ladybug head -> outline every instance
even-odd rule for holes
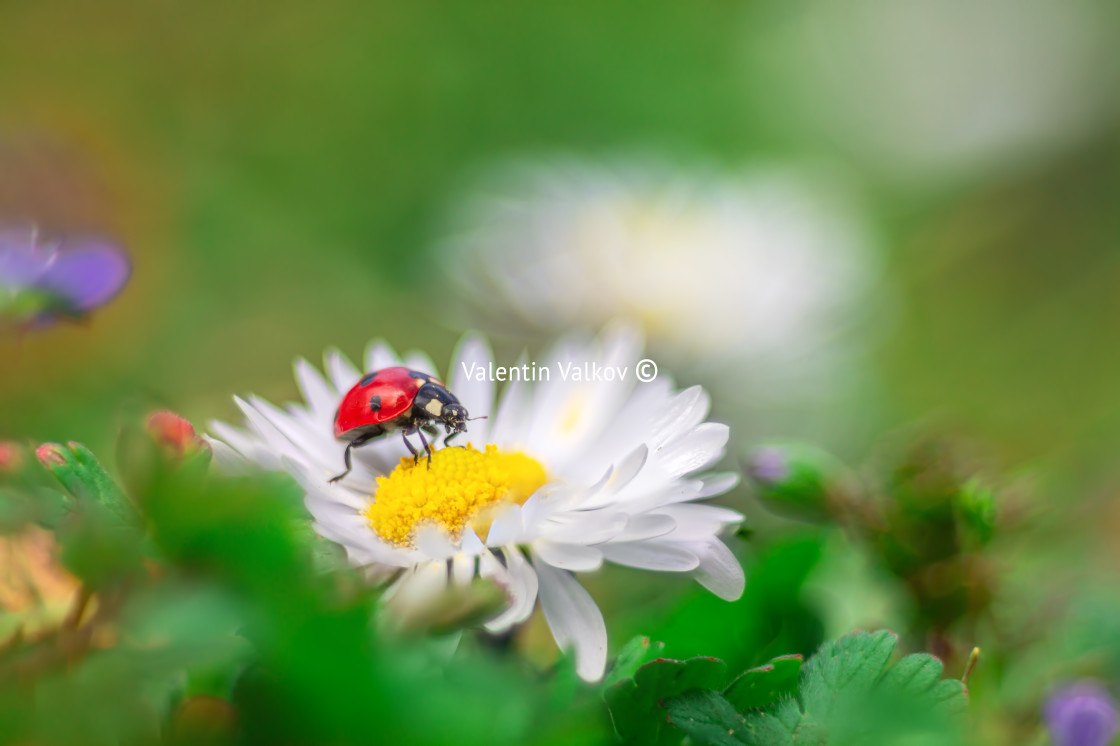
[[[452,403],[444,406],[440,414],[440,418],[445,424],[450,431],[462,432],[466,430],[466,423],[469,419],[469,415],[465,407],[457,403]]]

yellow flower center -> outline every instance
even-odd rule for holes
[[[511,503],[522,504],[547,481],[546,472],[540,463],[522,453],[502,453],[493,445],[486,445],[484,452],[468,446],[444,448],[433,452],[430,467],[425,457],[414,464],[412,457],[405,457],[388,476],[378,478],[374,502],[364,511],[371,527],[383,540],[402,546],[410,546],[415,530],[425,524],[436,524],[457,539],[469,524],[484,538],[496,507]]]

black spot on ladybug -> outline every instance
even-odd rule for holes
[[[381,405],[381,399],[379,395],[374,395],[376,396],[371,397],[369,406],[371,411],[376,412],[380,411]]]
[[[359,386],[366,386],[370,384],[374,380],[377,375],[377,371],[372,373],[368,374],[359,381]]]

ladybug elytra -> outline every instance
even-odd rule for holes
[[[408,439],[407,435],[418,434],[430,466],[432,450],[423,433],[435,438],[439,435],[437,424],[443,424],[446,429],[445,446],[456,435],[465,431],[469,416],[467,410],[440,380],[426,373],[404,367],[389,367],[367,374],[345,394],[334,418],[334,437],[347,443],[344,455],[346,470],[331,479],[332,483],[344,478],[351,470],[351,450],[395,430],[400,430],[404,442],[417,462],[420,454]]]

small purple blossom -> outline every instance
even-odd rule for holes
[[[1045,704],[1043,715],[1055,746],[1107,746],[1117,732],[1120,722],[1115,701],[1101,685],[1090,681],[1084,681],[1065,686],[1053,693]]]
[[[34,231],[0,231],[0,321],[22,326],[39,327],[48,326],[63,317],[80,317],[111,300],[124,286],[131,272],[131,265],[123,249],[109,241],[97,239],[79,239],[60,242],[40,242]]]
[[[762,447],[755,451],[749,463],[748,470],[752,477],[763,483],[775,483],[783,480],[789,475],[789,465],[786,455],[783,450],[775,447]]]

